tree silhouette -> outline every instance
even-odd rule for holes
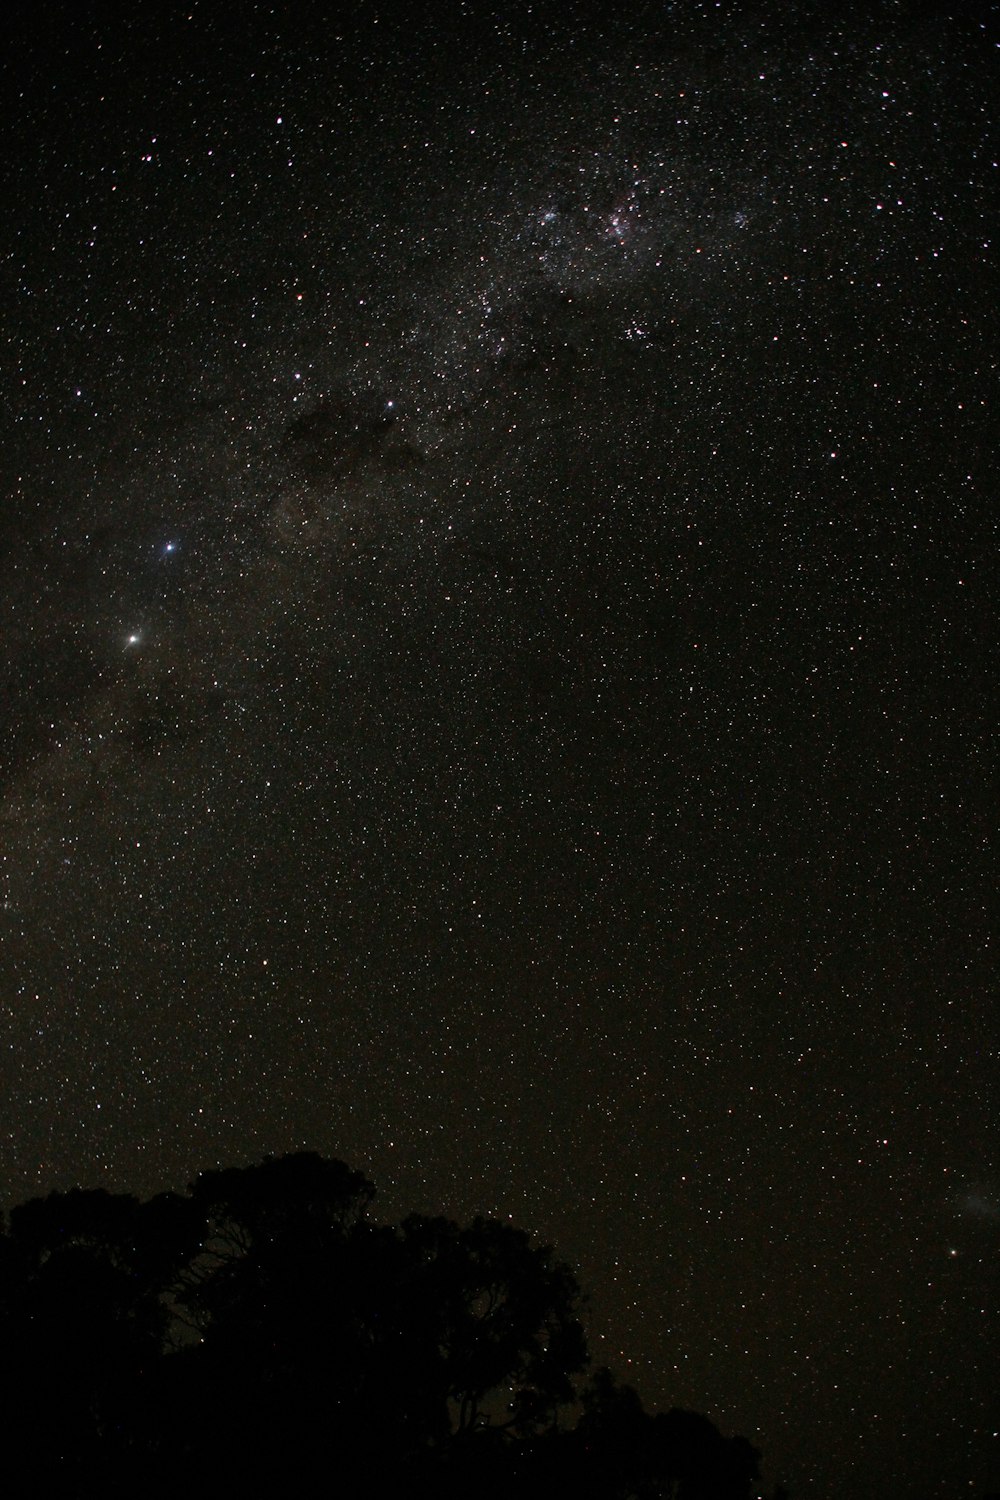
[[[759,1454],[742,1436],[726,1440],[707,1417],[678,1409],[652,1415],[646,1413],[635,1390],[618,1384],[607,1368],[596,1371],[582,1397],[583,1412],[574,1434],[583,1457],[579,1494],[613,1500],[731,1500],[751,1500],[759,1474]]]
[[[439,1351],[452,1425],[460,1435],[488,1425],[509,1429],[521,1436],[543,1430],[554,1422],[558,1408],[573,1400],[572,1376],[584,1368],[587,1356],[583,1330],[575,1311],[580,1289],[568,1267],[553,1261],[550,1248],[532,1246],[528,1235],[505,1224],[477,1219],[465,1230],[446,1220],[412,1217],[403,1224],[403,1243],[425,1305],[435,1308],[434,1338]]]
[[[72,1476],[110,1461],[142,1425],[140,1414],[150,1381],[168,1343],[171,1316],[163,1291],[199,1243],[196,1220],[183,1200],[166,1195],[142,1205],[131,1196],[77,1190],[26,1203],[11,1211],[9,1229],[0,1242],[0,1331],[6,1355],[8,1450],[13,1468],[22,1473],[40,1468],[50,1483],[72,1484]]]
[[[275,1466],[277,1450],[305,1453],[332,1441],[353,1471],[420,1466],[447,1447],[490,1425],[526,1436],[553,1422],[557,1407],[573,1399],[572,1377],[586,1362],[585,1340],[575,1312],[578,1286],[568,1269],[512,1227],[477,1219],[468,1229],[442,1219],[409,1218],[399,1229],[369,1224],[364,1216],[373,1196],[370,1183],[340,1164],[302,1154],[243,1170],[201,1174],[190,1194],[205,1218],[205,1246],[182,1280],[176,1300],[199,1337],[186,1354],[186,1389],[215,1392],[210,1431],[198,1417],[203,1399],[184,1423],[204,1457],[223,1427],[257,1472]]]
[[[578,1390],[588,1362],[576,1278],[551,1252],[511,1225],[478,1218],[468,1225],[414,1215],[394,1227],[368,1219],[375,1190],[362,1174],[308,1152],[247,1166],[202,1172],[185,1195],[163,1194],[147,1203],[99,1191],[56,1194],[14,1208],[0,1242],[0,1330],[7,1358],[3,1418],[13,1493],[61,1496],[264,1496],[294,1488],[299,1494],[543,1499],[557,1492],[600,1500],[750,1500],[758,1455],[743,1438],[725,1439],[706,1418],[687,1412],[647,1415],[636,1393],[600,1370]]]

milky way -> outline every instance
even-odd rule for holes
[[[2,64],[8,194],[1,252],[5,350],[0,904],[5,1106],[0,1161],[7,1200],[80,1181],[151,1191],[207,1167],[302,1147],[341,1157],[376,1180],[383,1210],[507,1215],[555,1243],[591,1289],[591,1347],[653,1405],[687,1405],[750,1437],[796,1496],[943,1497],[998,1487],[991,1349],[996,1346],[995,682],[996,38],[977,21],[881,5],[863,19],[776,7],[536,8],[445,7],[418,21],[363,5],[335,25],[320,7],[174,10],[136,4],[127,23],[14,7]]]

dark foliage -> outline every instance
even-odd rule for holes
[[[756,1492],[757,1454],[743,1438],[725,1440],[706,1417],[679,1411],[649,1416],[635,1393],[601,1370],[578,1387],[589,1360],[578,1314],[579,1289],[570,1269],[510,1225],[479,1219],[468,1226],[413,1215],[397,1227],[370,1222],[371,1183],[341,1163],[301,1153],[242,1169],[204,1172],[185,1196],[162,1195],[147,1203],[101,1191],[60,1193],[16,1207],[0,1240],[0,1325],[5,1353],[4,1443],[9,1494],[46,1496],[261,1496],[290,1492],[303,1496],[547,1497],[563,1493],[593,1500],[747,1500]]]

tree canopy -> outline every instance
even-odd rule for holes
[[[10,1493],[46,1496],[275,1494],[536,1497],[575,1493],[587,1500],[748,1500],[757,1493],[758,1455],[744,1438],[724,1438],[706,1417],[685,1411],[647,1415],[637,1395],[604,1370],[590,1371],[576,1278],[551,1250],[509,1224],[478,1218],[468,1225],[414,1215],[393,1226],[369,1217],[375,1190],[360,1172],[306,1152],[238,1168],[202,1172],[186,1194],[163,1194],[147,1202],[98,1190],[55,1193],[13,1208],[0,1236],[0,1329],[6,1354],[4,1440]]]

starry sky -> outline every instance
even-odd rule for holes
[[[797,1500],[947,1500],[1000,1486],[995,1350],[1000,1340],[1000,1151],[995,941],[997,774],[998,7],[728,3],[339,5],[7,3],[2,24],[0,671],[0,1189],[6,1202],[77,1183],[152,1192],[213,1166],[304,1148],[343,1158],[377,1182],[380,1212],[495,1213],[554,1241],[588,1288],[591,1347],[653,1406],[686,1405],[751,1438]]]

